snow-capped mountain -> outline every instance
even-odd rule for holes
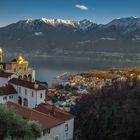
[[[98,24],[96,24],[91,21],[86,19],[79,21],[70,20],[56,19],[52,19],[43,18],[39,19],[29,19],[17,22],[21,25],[25,27],[35,28],[40,25],[43,24],[45,24],[53,27],[58,28],[61,26],[74,28],[79,30],[79,29],[83,31],[87,31],[92,29],[98,26],[96,25]]]
[[[53,26],[63,25],[76,27],[78,24],[78,22],[77,21],[69,20],[57,19],[53,19],[41,18],[40,21],[42,21],[47,24],[49,24]]]
[[[79,28],[83,30],[84,31],[88,30],[92,30],[94,28],[98,26],[97,24],[92,22],[92,21],[85,19],[83,20],[82,20],[78,22]]]
[[[75,29],[80,29],[84,31],[88,31],[93,29],[99,25],[87,19],[82,20],[80,21],[70,20],[56,19],[52,19],[42,18],[40,19],[28,19],[22,22],[26,23],[26,27],[28,25],[34,27],[32,26],[37,26],[37,24],[46,23],[44,24],[49,25],[55,27],[63,26],[77,28]],[[114,26],[117,28],[125,29],[128,28],[132,28],[127,30],[130,31],[128,32],[135,30],[135,29],[140,27],[140,18],[138,17],[129,17],[125,18],[117,18],[108,23],[104,25],[99,26],[99,27],[108,28]]]
[[[52,54],[60,54],[58,53],[70,54],[66,51],[72,52],[74,51],[76,52],[83,51],[83,54],[89,51],[118,52],[140,52],[140,17],[128,17],[126,18],[117,18],[106,24],[97,24],[91,21],[86,19],[79,21],[72,20],[54,19],[40,18],[42,19],[29,19],[20,21],[1,28],[0,29],[0,46],[3,47],[8,48],[15,47],[18,51],[19,49],[26,50],[30,49],[35,50],[39,50],[45,52],[45,51]]]

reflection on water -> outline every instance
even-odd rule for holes
[[[89,71],[97,69],[106,69],[112,67],[127,67],[140,66],[140,62],[136,61],[137,62],[132,61],[128,61],[130,62],[123,60],[124,61],[120,61],[114,60],[116,61],[108,60],[94,60],[82,59],[58,58],[48,58],[36,59],[32,59],[28,58],[28,59],[31,63],[31,64],[36,70],[36,79],[44,81],[47,81],[50,86],[53,80],[54,80],[56,76],[61,74],[62,73],[67,72],[74,73],[86,71]]]

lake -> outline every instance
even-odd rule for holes
[[[113,67],[129,67],[140,66],[140,61],[122,60],[102,60],[98,59],[94,60],[93,59],[77,58],[73,59],[75,58],[56,57],[49,57],[47,58],[37,58],[31,59],[33,58],[26,58],[31,62],[31,66],[36,70],[36,79],[39,80],[43,81],[47,81],[49,85],[50,86],[53,81],[54,81],[56,76],[61,74],[65,72],[72,73],[72,74],[80,72],[95,70],[95,69],[98,70],[105,69]]]

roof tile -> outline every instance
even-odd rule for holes
[[[9,83],[10,83],[21,86],[32,89],[39,90],[44,90],[47,88],[39,84],[36,84],[39,86],[35,87],[35,84],[37,83],[28,81],[15,78],[14,78],[10,80],[9,79]]]
[[[37,110],[46,114],[50,114],[54,117],[61,120],[66,121],[71,119],[74,118],[74,115],[68,113],[60,109],[53,106],[54,105],[45,104],[47,103],[42,103],[40,104],[39,104],[37,108],[34,108]]]
[[[58,119],[51,116],[45,114],[36,110],[28,108],[12,102],[8,102],[7,105],[10,108],[12,108],[16,110],[17,114],[18,115],[29,121],[34,121],[38,122],[41,126],[42,130],[49,129],[47,128],[52,128],[65,122],[63,121]]]
[[[17,93],[15,89],[12,85],[5,85],[7,86],[0,87],[0,95],[6,95],[13,94]]]

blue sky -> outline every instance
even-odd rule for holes
[[[72,19],[76,20],[89,19],[97,23],[106,23],[110,21],[115,18],[120,17],[136,16],[140,17],[140,0],[0,0],[0,26],[2,26],[15,22],[19,20],[31,18],[42,18],[40,17],[53,18]]]

